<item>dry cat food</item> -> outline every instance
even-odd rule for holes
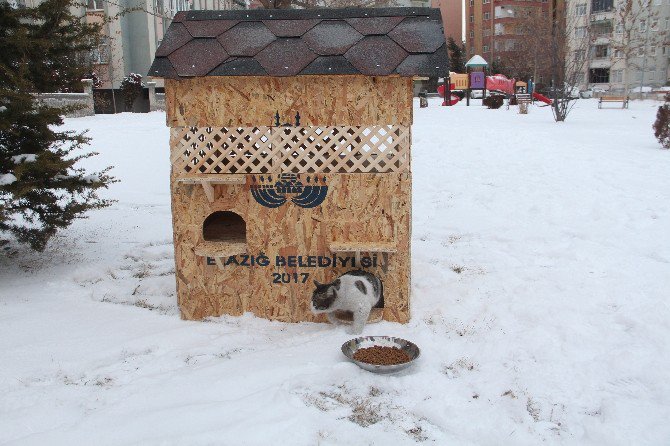
[[[396,347],[372,346],[374,347],[363,348],[358,350],[353,354],[353,358],[358,361],[376,365],[394,365],[409,362],[411,358],[409,356],[406,352]]]

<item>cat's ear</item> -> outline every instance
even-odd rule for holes
[[[339,290],[341,281],[340,280],[339,278],[335,280],[332,284],[335,288],[337,290]]]
[[[313,281],[315,286],[318,287],[322,286],[321,285],[318,281],[314,279]]]

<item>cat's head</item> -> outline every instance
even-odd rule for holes
[[[314,279],[315,289],[312,296],[312,312],[316,314],[330,311],[330,309],[337,297],[337,290],[339,290],[340,284],[340,279],[336,279],[333,283],[321,284]]]

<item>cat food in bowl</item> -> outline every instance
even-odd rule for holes
[[[414,343],[400,338],[385,336],[370,336],[366,337],[361,337],[350,340],[342,345],[342,351],[345,356],[360,367],[371,372],[384,374],[397,372],[410,366],[420,356],[420,350]]]

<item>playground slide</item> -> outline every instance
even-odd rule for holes
[[[452,106],[456,104],[460,101],[460,99],[459,97],[455,95],[451,95],[450,98],[450,105]],[[446,101],[443,101],[442,106],[444,106],[446,105]]]
[[[536,99],[543,102],[547,104],[552,104],[552,100],[545,96],[541,94],[534,92],[532,95],[534,99]]]
[[[460,98],[457,96],[452,94],[451,96],[450,94],[450,105],[454,105],[460,101]],[[445,95],[445,87],[444,85],[440,85],[437,89],[438,94],[442,97],[446,96]],[[443,101],[442,105],[444,106],[446,105],[446,101]],[[453,89],[454,84],[452,83],[450,87]]]

